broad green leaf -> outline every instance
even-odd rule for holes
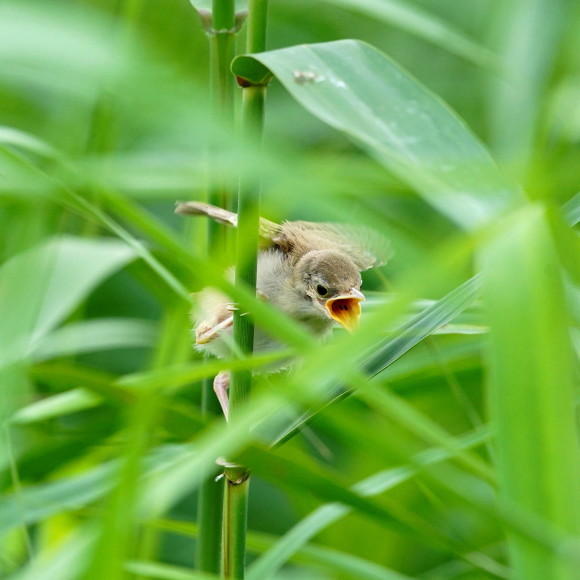
[[[66,236],[50,240],[10,259],[0,269],[0,318],[4,322],[0,328],[0,365],[28,355],[37,342],[66,318],[98,284],[136,257],[135,252],[125,244],[112,239],[90,240]]]
[[[334,42],[299,46],[237,58],[232,65],[233,73],[252,82],[263,82],[264,70],[268,69],[303,107],[328,124],[345,133],[402,179],[414,187],[430,203],[463,228],[471,229],[488,222],[520,198],[516,188],[503,177],[482,144],[447,106],[398,65],[369,45],[355,40],[343,40]],[[263,65],[261,72],[256,73],[256,62]]]
[[[409,2],[404,2],[397,0],[326,0],[332,6],[341,6],[345,8],[402,29],[485,68],[499,69],[499,59],[488,49],[478,44],[466,36],[447,22]]]
[[[545,519],[545,527],[576,535],[580,533],[580,453],[578,447],[572,356],[569,332],[569,318],[561,271],[544,208],[535,203],[503,221],[494,237],[482,251],[484,295],[490,323],[489,364],[489,401],[496,439],[497,466],[501,503]],[[519,577],[531,580],[549,578],[556,580],[570,579],[577,577],[577,565],[552,550],[542,549],[521,534],[509,534],[513,563]]]

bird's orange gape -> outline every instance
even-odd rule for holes
[[[347,330],[351,332],[358,327],[361,311],[361,307],[360,302],[365,300],[364,295],[356,289],[352,289],[349,293],[332,298],[326,301],[325,306],[331,317],[340,324]]]

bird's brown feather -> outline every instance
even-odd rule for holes
[[[276,246],[295,263],[308,251],[333,249],[342,251],[349,256],[361,271],[384,264],[391,255],[390,245],[382,235],[368,227],[346,224],[324,223],[301,221],[284,222],[280,224],[261,218],[260,223],[261,247]],[[237,227],[237,214],[202,202],[178,202],[175,212],[185,215],[205,215],[230,226]]]
[[[346,253],[361,271],[384,264],[390,256],[390,247],[388,241],[375,231],[365,227],[346,224],[323,223],[300,221],[286,222],[281,225],[278,233],[272,237],[272,242],[284,252],[289,254],[294,261],[298,261],[303,255],[312,250],[337,250]]]

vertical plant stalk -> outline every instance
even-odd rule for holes
[[[234,0],[213,0],[211,13],[199,11],[209,40],[210,65],[211,104],[214,116],[234,127],[234,113],[233,98],[234,84],[230,69],[230,64],[235,54],[236,17]],[[198,497],[198,537],[196,545],[196,566],[199,571],[220,574],[222,545],[222,519],[224,495],[224,483],[218,477],[222,469],[216,466],[216,470],[201,485]],[[210,186],[208,190],[208,202],[225,208],[230,206],[230,197],[227,185],[221,177],[218,169],[212,166],[212,153],[210,149]],[[210,259],[221,260],[227,247],[225,227],[211,220],[207,220],[207,251]],[[202,381],[201,410],[203,415],[210,416],[222,414],[210,378]]]
[[[224,503],[222,574],[224,578],[244,579],[245,568],[247,517],[250,476],[248,471],[243,465],[227,464],[224,472],[226,481]],[[240,181],[238,200],[238,215],[236,267],[235,274],[236,283],[248,287],[256,287],[257,262],[260,203],[260,176],[249,176],[245,172]],[[261,145],[264,122],[265,85],[251,85],[243,87],[242,116],[242,129],[245,146]],[[248,12],[247,53],[265,51],[268,1],[264,0],[249,0]],[[252,381],[251,371],[237,371],[232,374],[230,390],[229,421],[234,425],[250,396]],[[234,313],[234,340],[242,353],[250,355],[253,351],[254,331],[253,321],[237,309]]]

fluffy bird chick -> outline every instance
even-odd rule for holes
[[[323,339],[337,322],[350,332],[357,326],[361,311],[360,302],[365,299],[361,291],[361,271],[385,263],[389,253],[388,242],[375,232],[366,228],[300,221],[278,224],[262,219],[259,225],[263,248],[258,254],[257,277],[257,294],[307,328],[309,332]],[[197,307],[194,317],[196,347],[219,357],[228,357],[231,351],[233,315],[231,302],[228,297],[212,288],[208,288],[199,293]],[[233,226],[237,226],[237,214],[198,201],[177,204],[176,213],[188,215],[204,215]],[[280,343],[256,326],[253,351],[261,353],[281,348]],[[228,408],[227,390],[229,386],[229,372],[222,372],[214,379],[214,388],[227,420]]]

